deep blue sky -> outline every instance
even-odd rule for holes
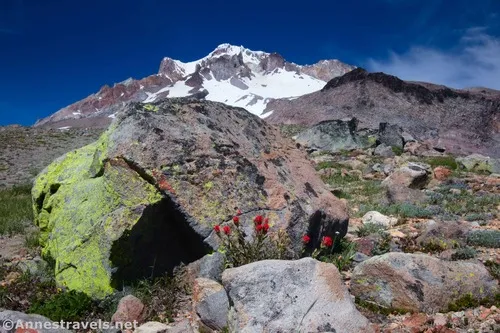
[[[391,72],[407,79],[428,80],[457,86],[476,85],[489,85],[498,89],[496,75],[486,80],[477,71],[500,74],[500,41],[500,0],[427,0],[273,1],[236,1],[91,0],[0,0],[0,125],[19,123],[27,125],[97,91],[105,84],[111,85],[130,77],[141,78],[156,72],[162,57],[167,56],[184,61],[191,61],[205,56],[219,44],[227,42],[252,49],[281,53],[287,60],[302,64],[313,63],[321,59],[336,58],[348,63],[373,69]],[[472,63],[478,67],[465,70]]]

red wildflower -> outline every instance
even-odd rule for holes
[[[265,223],[262,227],[262,228],[265,234],[266,232],[267,234],[267,230],[268,231],[270,227],[268,223]]]
[[[231,231],[230,227],[228,226],[224,226],[223,228],[223,232],[227,235],[229,235]]]
[[[238,216],[242,215],[242,211],[239,209],[238,208],[236,215]]]
[[[310,236],[306,235],[304,235],[302,239],[304,244],[308,244],[309,243],[311,239]]]
[[[264,220],[264,223],[267,224],[269,223],[269,218],[266,217]]]
[[[327,236],[324,236],[322,242],[322,244],[326,247],[331,247],[333,245],[333,241],[331,237]]]
[[[260,224],[257,224],[255,227],[255,228],[257,232],[261,232],[263,228],[264,227]]]
[[[261,225],[263,221],[263,217],[261,215],[257,215],[254,219],[254,223],[257,225]]]
[[[214,231],[218,234],[220,233],[220,226],[219,225],[215,225],[214,227]]]
[[[239,224],[239,217],[238,216],[234,216],[233,219],[234,224],[237,225]]]

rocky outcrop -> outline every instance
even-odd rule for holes
[[[360,127],[376,129],[380,123],[387,122],[406,129],[418,141],[428,143],[431,147],[438,146],[454,154],[480,153],[496,157],[500,155],[500,91],[460,90],[425,83],[407,82],[383,73],[368,73],[360,67],[340,77],[330,80],[322,90],[293,99],[276,99],[267,104],[266,111],[273,111],[266,120],[275,124],[296,124],[312,126],[324,121],[356,117],[360,122]]]
[[[498,282],[491,276],[486,268],[480,263],[460,261],[448,262],[423,254],[389,253],[384,255],[371,258],[356,266],[352,274],[351,293],[363,301],[374,303],[379,306],[388,309],[431,313],[441,311],[446,311],[451,303],[455,302],[464,297],[469,295],[475,300],[493,299],[498,290]]]
[[[312,150],[316,150],[330,152],[338,152],[342,150],[350,150],[358,148],[366,148],[375,143],[374,140],[375,138],[360,134],[357,129],[358,121],[355,117],[351,119],[341,120],[335,120],[322,122],[304,131],[297,135],[296,141]]]
[[[161,274],[181,263],[189,263],[201,258],[218,245],[212,231],[214,225],[230,220],[236,206],[243,212],[242,220],[259,213],[267,215],[275,229],[284,228],[290,237],[292,250],[301,252],[301,237],[307,232],[314,236],[315,230],[325,230],[333,236],[337,230],[342,236],[346,234],[348,218],[345,205],[333,196],[318,177],[303,151],[297,149],[295,143],[282,137],[278,130],[242,109],[229,107],[219,103],[180,99],[168,99],[152,104],[137,103],[124,107],[111,126],[97,142],[59,158],[39,175],[32,191],[36,224],[41,228],[42,254],[54,262],[57,284],[101,298],[116,288],[142,277]]]
[[[305,258],[297,261],[266,260],[227,270],[223,274],[223,284],[227,292],[232,306],[229,315],[229,325],[230,331],[246,333],[255,332],[293,332],[305,329],[309,332],[373,332],[367,319],[359,313],[354,305],[337,269],[334,265],[320,262],[310,258]]]

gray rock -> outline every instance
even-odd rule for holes
[[[297,136],[296,141],[301,144],[314,150],[333,152],[338,152],[342,150],[350,150],[360,148],[366,148],[372,145],[368,137],[358,135],[357,130],[357,126],[358,122],[356,118],[353,118],[348,120],[335,120],[322,122],[302,132]]]
[[[27,314],[20,312],[7,310],[0,312],[0,333],[7,333],[16,332],[16,326],[11,326],[12,323],[21,325],[23,326],[17,326],[17,328],[31,328],[36,329],[40,333],[70,333],[71,331],[53,326],[53,330],[51,326],[53,322],[49,319],[40,315],[32,314]]]
[[[362,217],[362,221],[364,225],[369,223],[379,225],[388,228],[393,226],[397,224],[398,220],[397,218],[393,217],[389,217],[382,214],[376,211],[369,211]]]
[[[385,145],[387,144],[382,143],[375,148],[374,155],[385,157],[394,157],[395,155],[395,154],[391,146]]]
[[[25,260],[17,262],[17,268],[21,270],[23,273],[27,273],[31,275],[31,276],[35,276],[40,278],[44,281],[50,280],[52,277],[50,272],[48,263],[38,256],[30,260]]]
[[[191,271],[191,275],[195,278],[201,277],[217,281],[221,281],[222,275],[224,268],[224,255],[221,253],[216,251],[216,252],[206,255],[200,259],[188,265],[188,269]]]
[[[266,260],[224,271],[223,276],[223,284],[228,294],[232,306],[229,317],[229,327],[231,331],[244,333],[263,332],[291,332],[300,331],[305,329],[309,332],[373,332],[367,319],[357,311],[335,265],[320,262],[311,258],[305,258],[296,261]]]
[[[165,324],[158,322],[147,322],[139,326],[135,331],[135,333],[162,333],[171,332],[168,328],[170,327]]]
[[[449,304],[470,293],[476,299],[493,298],[498,291],[498,281],[492,277],[486,268],[480,263],[461,261],[445,261],[423,254],[388,253],[381,256],[376,256],[359,264],[354,268],[351,280],[351,293],[362,300],[375,303],[381,307],[411,311],[432,313],[447,310]]]
[[[403,134],[403,130],[398,125],[394,125],[386,123],[379,123],[379,130],[377,140],[380,144],[384,144],[390,147],[395,147],[403,149],[404,143]]]
[[[194,283],[193,292],[193,303],[194,309],[201,322],[209,328],[215,330],[221,330],[227,326],[227,320],[229,308],[229,301],[226,292],[222,286],[215,281],[204,278],[197,278]]]
[[[353,259],[354,262],[359,263],[369,259],[370,257],[365,254],[360,252],[356,252]]]

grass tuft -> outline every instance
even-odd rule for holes
[[[0,190],[0,235],[5,234],[9,234],[9,235],[23,232],[28,222],[33,220],[32,202],[31,195],[31,185],[22,185]]]

